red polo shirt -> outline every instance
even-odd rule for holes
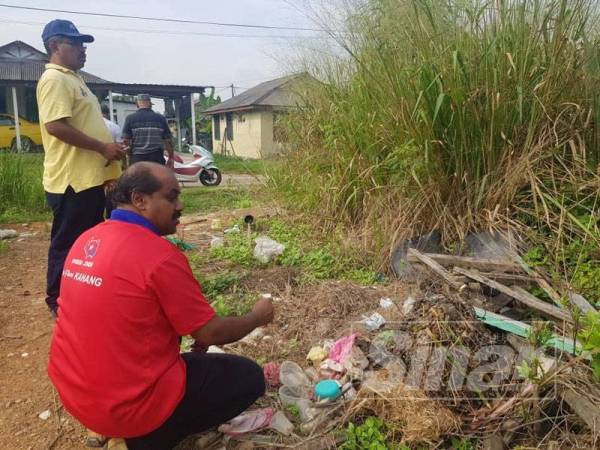
[[[90,229],[79,237],[68,254],[62,274],[58,316],[51,345],[48,373],[66,409],[86,427],[98,433],[113,437],[131,437],[143,435],[159,427],[169,417],[184,395],[186,380],[185,364],[179,353],[179,336],[188,335],[213,318],[215,313],[205,299],[185,257],[175,246],[146,227],[132,223],[110,220]]]

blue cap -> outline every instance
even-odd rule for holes
[[[75,39],[84,42],[93,42],[95,38],[91,35],[81,34],[72,22],[65,20],[56,19],[46,24],[42,33],[42,40],[45,42],[52,37],[59,36],[63,36]]]

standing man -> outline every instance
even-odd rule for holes
[[[106,208],[105,217],[109,218],[114,207],[110,194],[114,188],[118,177],[121,173],[121,169],[111,165],[107,167],[104,187],[106,198]],[[101,110],[104,121],[111,135],[114,142],[121,143],[122,141],[122,132],[121,127],[110,119],[110,113],[109,106],[103,103],[101,106]]]
[[[126,118],[123,130],[124,143],[130,147],[130,165],[140,161],[144,161],[155,162],[164,165],[164,150],[168,152],[170,164],[173,164],[173,149],[171,141],[172,135],[164,116],[153,111],[150,95],[146,94],[139,94],[137,97],[137,103],[138,111],[130,115]]]
[[[93,36],[80,33],[71,21],[57,19],[48,23],[43,30],[42,38],[50,61],[37,86],[37,98],[43,144],[45,151],[43,183],[47,202],[53,213],[50,248],[48,254],[47,293],[46,302],[53,316],[57,316],[58,308],[57,301],[65,258],[72,245],[80,234],[102,221],[105,203],[104,184],[109,170],[120,170],[118,161],[126,155],[124,145],[114,143],[101,115],[99,102],[77,72],[84,66],[86,59],[86,48],[84,43],[94,42]]]
[[[110,119],[110,111],[109,106],[103,103],[101,107],[102,116],[106,125],[112,136],[114,142],[122,142],[122,132],[121,127]]]

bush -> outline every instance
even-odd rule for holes
[[[307,91],[303,109],[290,116],[288,128],[293,150],[288,164],[273,174],[273,186],[295,206],[312,213],[327,230],[344,223],[349,230],[361,229],[366,249],[384,265],[391,248],[401,240],[439,228],[446,243],[478,229],[526,225],[547,228],[553,240],[566,244],[577,236],[592,235],[577,223],[577,207],[594,205],[586,212],[597,217],[599,180],[594,168],[599,160],[598,127],[600,88],[598,81],[598,8],[595,0],[529,0],[440,2],[431,0],[368,0],[347,13],[347,32],[336,37],[348,54],[327,60],[301,62],[324,82]]]
[[[45,198],[42,183],[43,164],[40,155],[22,155],[0,152],[0,222],[13,222],[46,219],[49,215],[45,208]]]

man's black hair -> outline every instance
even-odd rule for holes
[[[101,110],[102,114],[110,115],[110,110],[108,105],[104,103],[101,106]]]
[[[152,173],[152,165],[157,163],[141,162],[133,165],[127,170],[122,175],[118,181],[112,193],[112,199],[114,203],[118,205],[128,204],[132,204],[132,194],[135,192],[151,195],[161,189],[162,185],[161,181]]]

